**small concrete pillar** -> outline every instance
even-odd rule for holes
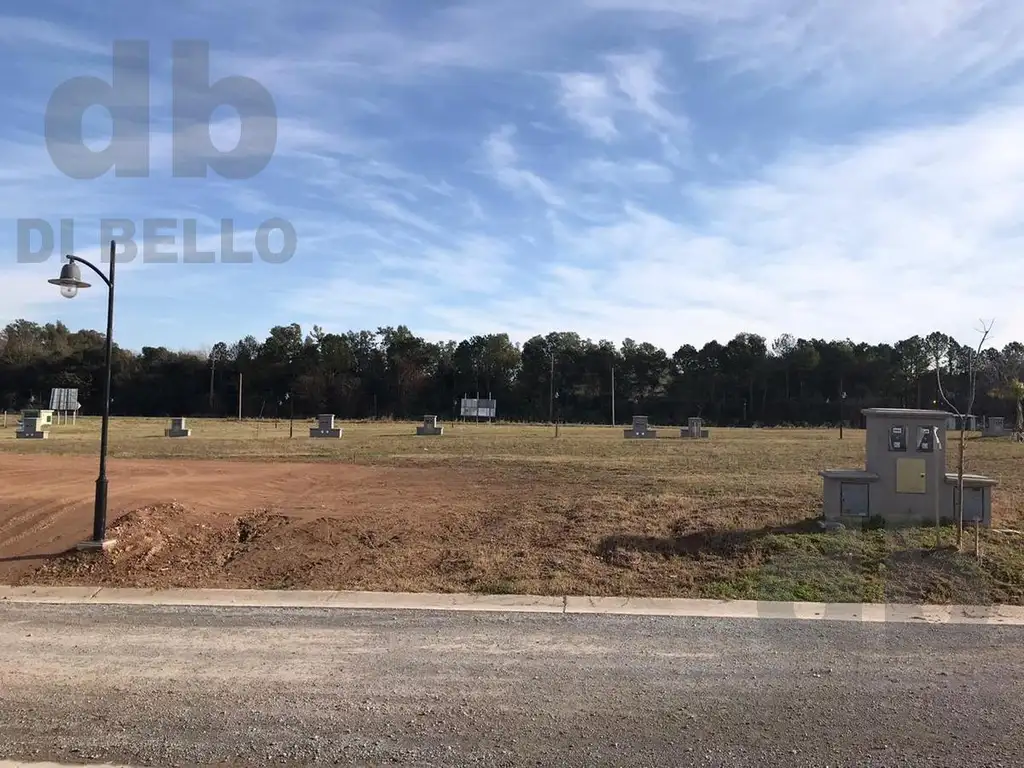
[[[1005,417],[989,417],[986,421],[983,433],[983,437],[1000,437],[1005,435]]]
[[[632,427],[628,429],[624,429],[624,438],[631,439],[655,439],[658,431],[648,428],[648,416],[634,416],[632,422]]]
[[[186,419],[183,417],[173,417],[171,421],[170,427],[164,431],[165,437],[178,438],[184,437],[186,438],[191,436],[191,429],[186,427]]]
[[[708,438],[709,434],[708,430],[703,429],[703,421],[701,417],[690,417],[688,420],[688,426],[680,429],[680,435],[682,438],[695,439]]]
[[[40,424],[40,419],[36,417],[22,417],[21,426],[16,432],[16,439],[47,439],[49,434],[45,424]]]
[[[343,430],[334,426],[335,416],[332,414],[319,414],[317,418],[318,423],[316,427],[310,428],[310,438],[341,438]]]
[[[433,436],[438,436],[443,434],[443,428],[437,424],[437,415],[425,415],[423,419],[423,425],[416,428],[416,435]]]

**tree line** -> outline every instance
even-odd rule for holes
[[[462,396],[496,398],[499,420],[610,423],[613,405],[617,423],[628,422],[633,415],[647,415],[652,423],[680,424],[693,415],[719,426],[859,424],[859,410],[866,407],[943,407],[935,376],[938,367],[945,392],[961,411],[968,401],[972,367],[978,371],[974,413],[1019,419],[1024,391],[1024,345],[1017,342],[980,350],[940,332],[884,344],[796,338],[786,333],[770,342],[755,333],[740,333],[726,343],[684,344],[672,352],[628,338],[618,345],[608,340],[592,341],[572,332],[552,332],[517,345],[505,334],[480,335],[461,341],[429,342],[403,326],[337,333],[291,325],[272,327],[263,342],[251,336],[200,351],[175,351],[162,347],[144,347],[138,352],[115,346],[112,365],[112,414],[128,416],[237,416],[240,385],[243,417],[286,418],[332,413],[343,419],[389,418],[417,420],[429,412],[447,420],[457,417]],[[0,406],[7,410],[47,406],[51,387],[78,387],[83,415],[101,412],[104,336],[93,330],[72,331],[61,322],[43,324],[17,319],[0,332]]]

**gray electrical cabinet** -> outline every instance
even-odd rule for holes
[[[985,488],[965,486],[964,491],[963,518],[965,523],[985,523]],[[955,519],[959,500],[959,489],[954,485],[953,492],[953,514]]]
[[[865,465],[863,469],[825,469],[818,473],[823,478],[822,516],[827,520],[878,518],[888,526],[917,525],[934,522],[938,511],[941,518],[955,520],[957,504],[954,495],[958,482],[956,474],[947,472],[946,422],[954,415],[940,410],[869,408],[862,411],[866,418]],[[963,478],[964,489],[964,520],[970,524],[991,525],[993,488],[999,480],[981,475],[965,474]]]
[[[869,485],[865,483],[843,482],[840,485],[840,500],[841,512],[842,516],[859,517],[869,517]]]

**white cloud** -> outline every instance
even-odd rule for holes
[[[183,325],[210,299],[256,333],[297,316],[339,329],[404,323],[418,331],[457,336],[506,329],[518,338],[567,327],[596,338],[639,338],[670,347],[746,331],[887,340],[939,328],[970,338],[979,316],[996,316],[996,329],[1013,337],[1024,320],[1014,294],[1024,271],[1016,257],[1024,238],[1024,150],[1016,139],[1024,125],[1024,98],[1002,88],[1024,60],[1024,7],[1010,0],[866,0],[854,4],[783,0],[568,0],[523,11],[521,2],[451,3],[391,17],[372,4],[313,3],[302,8],[274,0],[255,8],[230,0],[210,13],[214,76],[248,74],[269,87],[280,107],[275,159],[262,174],[243,181],[170,179],[170,136],[159,123],[152,134],[152,179],[72,181],[55,171],[39,141],[13,130],[33,131],[25,110],[0,136],[0,204],[12,220],[3,252],[12,254],[14,217],[192,216],[210,224],[225,216],[250,229],[261,216],[284,215],[299,229],[300,255],[273,272],[131,265],[125,268],[125,293],[153,300],[180,289]],[[50,316],[58,299],[45,281],[57,264],[22,265],[0,262],[0,317]],[[41,22],[24,33],[71,49],[88,34]],[[237,120],[214,124],[214,145],[229,150],[237,139]],[[149,332],[145,311],[133,316],[130,302],[120,320],[142,337]],[[913,107],[918,96],[939,105],[931,114]],[[20,105],[36,91],[29,88],[10,97]],[[80,66],[77,59],[51,62],[55,68]],[[153,31],[167,21],[154,9]]]
[[[648,338],[678,339],[680,326],[702,339],[747,330],[888,340],[944,326],[968,335],[978,317],[995,313],[1011,336],[1024,320],[1024,312],[1014,297],[1024,273],[1024,264],[1015,256],[1024,242],[1024,152],[1016,138],[1024,127],[1024,107],[983,113],[957,124],[876,135],[845,147],[812,147],[786,155],[756,178],[729,186],[690,185],[687,205],[699,206],[701,226],[685,225],[636,209],[615,226],[580,232],[561,244],[588,265],[603,259],[607,268],[594,267],[592,284],[615,289],[582,290],[578,278],[559,299],[549,295],[536,307],[540,324],[559,315],[604,311],[604,322],[595,321],[592,333],[606,336],[626,316],[644,324]],[[719,331],[707,323],[707,304],[728,310]],[[654,318],[677,318],[661,330]],[[651,312],[646,322],[635,313]],[[517,317],[529,314],[519,306]]]
[[[597,157],[580,164],[573,176],[583,184],[591,182],[631,189],[636,185],[655,184],[666,184],[672,181],[674,177],[673,171],[664,165],[647,159],[611,160],[607,158]]]
[[[62,25],[47,20],[22,16],[0,16],[0,39],[8,48],[51,49],[55,48],[79,54],[109,55],[110,51],[109,47],[101,45],[87,36],[78,33]]]
[[[640,53],[608,55],[605,60],[605,71],[596,73],[573,72],[559,75],[560,103],[567,116],[579,124],[592,137],[605,141],[611,141],[622,136],[615,117],[624,114],[632,114],[642,119],[648,126],[658,130],[667,142],[668,138],[665,132],[677,132],[686,128],[686,120],[665,107],[661,102],[666,90],[659,77],[662,58],[658,52],[650,50]]]
[[[429,220],[411,211],[406,207],[394,201],[376,194],[369,197],[364,198],[364,202],[371,211],[401,224],[420,230],[429,234],[439,235],[445,231],[440,224]]]
[[[724,64],[735,73],[758,76],[778,87],[811,87],[816,97],[831,100],[919,97],[922,90],[945,90],[958,85],[967,88],[990,77],[1017,71],[1024,62],[1024,5],[1014,0],[866,0],[855,2],[820,2],[816,0],[735,0],[726,4],[711,0],[580,0],[593,13],[627,14],[638,24],[690,34],[705,61]]]
[[[518,339],[568,326],[593,338],[641,338],[669,348],[752,331],[771,337],[786,331],[807,336],[889,341],[938,328],[970,339],[979,317],[997,317],[997,341],[1013,339],[1024,325],[1024,309],[1016,297],[1024,278],[1024,265],[1018,257],[1024,237],[1024,150],[1016,140],[1024,126],[1023,105],[981,112],[958,123],[872,134],[842,146],[807,146],[785,154],[754,177],[733,183],[690,182],[675,205],[692,213],[684,221],[629,201],[629,189],[619,193],[622,213],[606,224],[569,223],[565,214],[558,214],[540,262],[531,259],[504,280],[520,285],[520,290],[475,296],[472,306],[459,306],[449,291],[431,300],[429,269],[421,286],[422,324],[455,337],[488,329],[509,330]],[[372,295],[359,297],[359,312],[391,314],[396,297],[411,301],[409,280],[375,281]],[[577,205],[580,193],[568,181],[554,189],[570,211]],[[519,158],[499,151],[498,157],[509,165]]]
[[[843,99],[916,96],[921,89],[945,89],[957,81],[966,85],[1013,71],[1024,62],[1024,6],[1014,0],[867,0],[853,3],[811,0],[566,0],[522,10],[522,3],[496,0],[485,5],[459,2],[425,14],[411,30],[357,3],[332,10],[323,29],[311,35],[292,15],[296,12],[283,2],[256,16],[253,23],[264,24],[279,44],[258,59],[250,54],[237,62],[273,90],[317,96],[311,82],[321,86],[340,79],[370,83],[386,80],[417,81],[448,71],[518,72],[548,68],[565,60],[566,47],[596,33],[632,38],[649,31],[672,34],[667,45],[693,47],[701,60],[787,88],[812,86],[817,98]]]
[[[372,260],[347,261],[339,272],[317,283],[284,295],[281,305],[284,311],[330,327],[367,324],[366,316],[374,318],[368,325],[408,324],[408,314],[412,308],[424,306],[432,318],[443,317],[448,308],[497,297],[506,291],[509,279],[515,273],[512,263],[515,253],[509,244],[476,234],[468,234],[451,248],[421,244],[416,250],[378,248],[374,251]]]
[[[597,72],[575,72],[558,75],[560,105],[568,118],[578,124],[589,137],[611,144],[633,141],[649,144],[652,135],[656,138],[664,162],[676,167],[685,167],[686,155],[679,146],[687,137],[688,121],[682,113],[668,108],[662,103],[668,93],[659,73],[663,63],[661,53],[649,49],[641,52],[612,54],[604,57],[604,70]]]
[[[230,66],[256,78],[273,92],[292,93],[315,98],[340,80],[374,86],[384,82],[419,82],[446,71],[481,70],[493,72],[528,70],[546,61],[568,27],[577,21],[581,10],[572,2],[534,6],[525,14],[521,3],[510,0],[492,0],[485,5],[467,2],[418,7],[410,23],[388,16],[382,9],[363,3],[321,3],[317,11],[323,18],[317,30],[308,29],[309,13],[292,3],[277,2],[268,13],[269,0],[256,22],[265,34],[259,39],[260,55],[235,51]],[[233,7],[246,18],[252,13],[249,3],[237,2],[222,4],[222,13]]]
[[[570,117],[575,120],[595,138],[607,141],[616,138],[619,134],[614,121],[615,99],[610,90],[606,78],[599,75],[584,73],[570,73],[559,76],[562,106]]]
[[[665,90],[658,76],[658,70],[661,64],[661,55],[653,50],[642,54],[618,55],[610,57],[613,76],[619,88],[629,100],[635,110],[649,119],[655,124],[664,127],[678,127],[684,122],[661,105],[659,101]]]
[[[519,154],[510,141],[516,132],[514,126],[506,125],[490,135],[485,142],[486,159],[495,179],[510,189],[530,192],[538,197],[549,206],[563,206],[563,200],[553,189],[549,183],[533,172],[519,167]]]

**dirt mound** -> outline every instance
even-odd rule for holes
[[[118,545],[102,556],[92,552],[69,552],[22,576],[23,583],[48,584],[89,584],[145,587],[282,588],[367,588],[391,582],[407,565],[405,556],[391,557],[416,535],[396,521],[370,528],[361,523],[325,517],[309,520],[258,510],[238,517],[220,516],[213,519],[179,502],[138,508],[123,515],[109,528]]]
[[[141,587],[186,587],[210,584],[237,553],[237,548],[245,548],[255,540],[254,530],[263,529],[272,518],[265,513],[256,513],[234,520],[225,516],[210,517],[180,503],[172,503],[142,507],[127,512],[109,527],[109,535],[117,540],[117,546],[101,558],[89,552],[71,552],[45,563],[34,573],[26,574],[24,581],[37,583],[130,584]]]

